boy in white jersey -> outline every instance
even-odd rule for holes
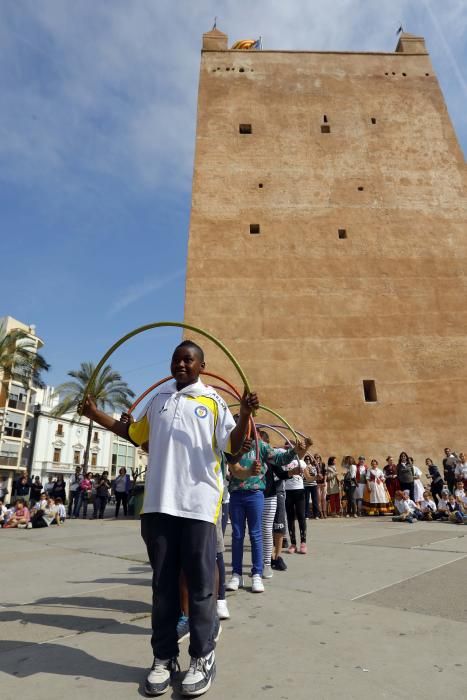
[[[161,388],[147,404],[138,420],[132,423],[118,421],[98,410],[92,398],[88,398],[83,408],[84,415],[108,429],[138,445],[150,444],[141,529],[153,570],[153,587],[152,642],[154,662],[146,680],[145,693],[154,696],[164,693],[169,687],[172,674],[178,667],[177,623],[180,611],[179,596],[179,577],[183,569],[188,586],[190,614],[190,667],[182,683],[182,694],[198,696],[208,690],[215,675],[214,636],[216,612],[215,572],[216,564],[216,522],[221,512],[223,485],[220,463],[222,450],[235,455],[241,449],[251,414],[259,405],[256,393],[244,394],[241,401],[239,421],[235,423],[224,401],[215,391],[201,382],[198,377],[205,366],[203,349],[191,341],[184,341],[175,349],[171,363],[171,372],[175,381]]]

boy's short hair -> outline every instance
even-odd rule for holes
[[[181,342],[174,350],[174,354],[180,348],[186,347],[189,348],[194,349],[197,353],[199,357],[201,362],[204,362],[204,352],[202,348],[198,344],[191,340],[188,339]]]

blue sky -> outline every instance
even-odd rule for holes
[[[0,315],[11,315],[35,326],[45,342],[44,353],[52,366],[47,381],[56,385],[83,360],[96,361],[118,337],[137,326],[154,321],[183,319],[184,284],[201,34],[211,28],[215,14],[231,45],[236,39],[262,36],[265,49],[393,51],[397,42],[396,31],[401,21],[406,31],[424,36],[464,153],[467,145],[466,103],[467,5],[464,0],[291,0],[249,0],[99,0],[2,0],[0,11],[0,221],[2,261],[0,280]],[[167,330],[151,332],[129,343],[111,362],[137,392],[165,374],[170,353],[181,333]]]

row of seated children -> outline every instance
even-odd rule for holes
[[[442,491],[436,503],[430,491],[424,491],[423,498],[418,504],[410,499],[409,491],[397,491],[395,495],[394,504],[396,511],[398,514],[391,519],[396,522],[405,522],[412,523],[416,520],[442,520],[452,522],[458,524],[467,524],[467,495],[464,489],[464,485],[461,480],[457,485],[454,494],[450,494],[447,488]]]
[[[64,523],[66,519],[66,509],[61,498],[55,499],[43,493],[40,501],[36,503],[29,509],[24,499],[18,498],[13,506],[7,508],[1,500],[0,503],[0,527],[4,529],[18,528],[23,529],[40,528],[47,527],[54,524],[59,525]]]

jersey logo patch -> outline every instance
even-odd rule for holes
[[[205,418],[208,414],[208,410],[205,406],[199,405],[195,408],[195,415],[199,418]]]

